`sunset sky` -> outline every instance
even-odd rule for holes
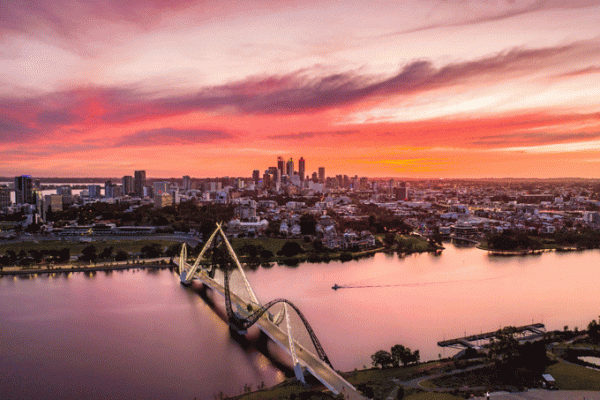
[[[376,177],[447,178],[476,177],[600,177],[600,0],[494,1],[449,0],[365,1],[297,1],[89,0],[0,0],[0,176],[21,175],[71,177],[90,176],[119,177],[144,168],[149,177],[174,177],[251,176],[253,170],[276,166],[276,156],[304,158],[309,175],[323,165],[328,175],[343,174]]]

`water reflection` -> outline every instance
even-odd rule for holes
[[[5,344],[0,349],[0,374],[15,377],[7,385],[5,398],[59,398],[73,399],[129,397],[139,399],[170,398],[177,399],[208,398],[221,391],[228,395],[241,393],[244,383],[273,385],[283,378],[282,370],[289,373],[288,358],[279,348],[256,332],[245,338],[231,336],[229,331],[222,297],[198,285],[188,289],[181,286],[177,274],[168,270],[131,268],[110,273],[92,274],[68,272],[37,277],[21,276],[6,277],[0,280],[0,336]],[[437,342],[455,337],[494,330],[504,326],[543,322],[550,329],[562,329],[563,325],[585,327],[590,320],[597,317],[597,287],[600,280],[600,251],[553,253],[522,257],[498,257],[473,248],[448,245],[441,255],[429,254],[396,255],[379,253],[372,257],[344,262],[332,261],[291,267],[268,263],[269,267],[248,271],[249,278],[261,301],[288,297],[307,317],[336,369],[349,370],[370,365],[370,355],[399,343],[419,351],[424,360],[451,355],[448,351],[437,347]],[[332,291],[333,283],[367,287]],[[33,381],[40,383],[33,388],[27,383]]]

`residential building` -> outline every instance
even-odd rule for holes
[[[161,193],[157,193],[154,197],[154,207],[158,209],[164,207],[173,205],[173,198],[170,193],[162,192]]]
[[[0,207],[7,207],[12,205],[11,196],[11,191],[9,187],[5,185],[1,186],[0,187]]]

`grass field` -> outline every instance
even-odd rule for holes
[[[591,390],[600,391],[600,371],[595,370],[581,366],[571,364],[564,362],[560,362],[548,367],[545,372],[552,375],[555,378],[557,387],[562,390]]]
[[[71,256],[77,256],[81,254],[82,249],[92,244],[96,247],[98,253],[107,247],[113,247],[113,255],[122,250],[129,253],[135,253],[140,252],[143,247],[153,243],[158,243],[163,249],[180,242],[165,240],[134,240],[120,239],[116,240],[97,241],[86,243],[56,240],[50,241],[29,242],[9,243],[0,244],[0,254],[6,254],[6,251],[10,250],[14,251],[18,254],[23,249],[26,253],[31,250],[60,250],[64,248],[69,248]]]
[[[271,251],[275,256],[280,251],[284,244],[288,241],[296,242],[301,245],[304,249],[308,250],[312,250],[312,244],[308,244],[299,239],[270,238],[236,238],[231,240],[231,244],[235,251],[239,254],[239,249],[246,245],[246,244],[250,245],[261,246],[265,249]]]

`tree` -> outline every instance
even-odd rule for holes
[[[587,330],[588,328],[588,334],[590,338],[593,342],[598,343],[600,342],[600,324],[599,324],[594,320],[592,320],[588,325]],[[599,319],[600,321],[600,316]]]
[[[493,339],[490,344],[490,349],[488,356],[491,360],[495,362],[497,368],[501,369],[502,368],[513,366],[515,361],[519,355],[519,342],[514,336],[515,331],[514,327],[506,327],[496,332],[496,339]]]
[[[145,246],[141,248],[142,257],[145,258],[156,258],[161,256],[162,254],[162,250],[161,246],[157,243],[152,243],[150,244]]]
[[[299,220],[299,224],[301,229],[301,234],[304,235],[311,235],[315,234],[316,230],[316,226],[317,222],[315,217],[311,214],[306,213],[301,216]]]
[[[379,350],[371,356],[372,360],[372,363],[375,367],[379,366],[383,368],[390,366],[394,364],[392,355],[388,352],[383,350]]]
[[[125,251],[121,250],[120,250],[116,253],[115,258],[115,260],[118,261],[125,261],[128,259],[128,255]]]
[[[179,255],[181,250],[181,244],[174,244],[170,246],[169,247],[165,253],[166,256],[169,257],[175,257]]]
[[[61,263],[65,263],[69,261],[70,259],[70,249],[68,248],[64,248],[58,252],[58,256],[57,261]]]
[[[401,345],[397,344],[391,348],[391,354],[394,366],[398,366],[401,362],[405,366],[413,362],[419,362],[420,358],[419,350],[417,350],[413,353],[410,349]]]
[[[287,241],[282,247],[278,254],[283,255],[287,257],[292,257],[297,255],[303,252],[302,248],[297,242]]]
[[[96,247],[93,245],[89,245],[82,250],[82,255],[80,256],[80,260],[86,262],[92,262],[96,260],[98,258],[97,253]]]
[[[105,247],[101,254],[97,257],[100,259],[105,259],[105,260],[111,257],[113,252],[113,248],[114,249],[111,245],[111,247]]]

